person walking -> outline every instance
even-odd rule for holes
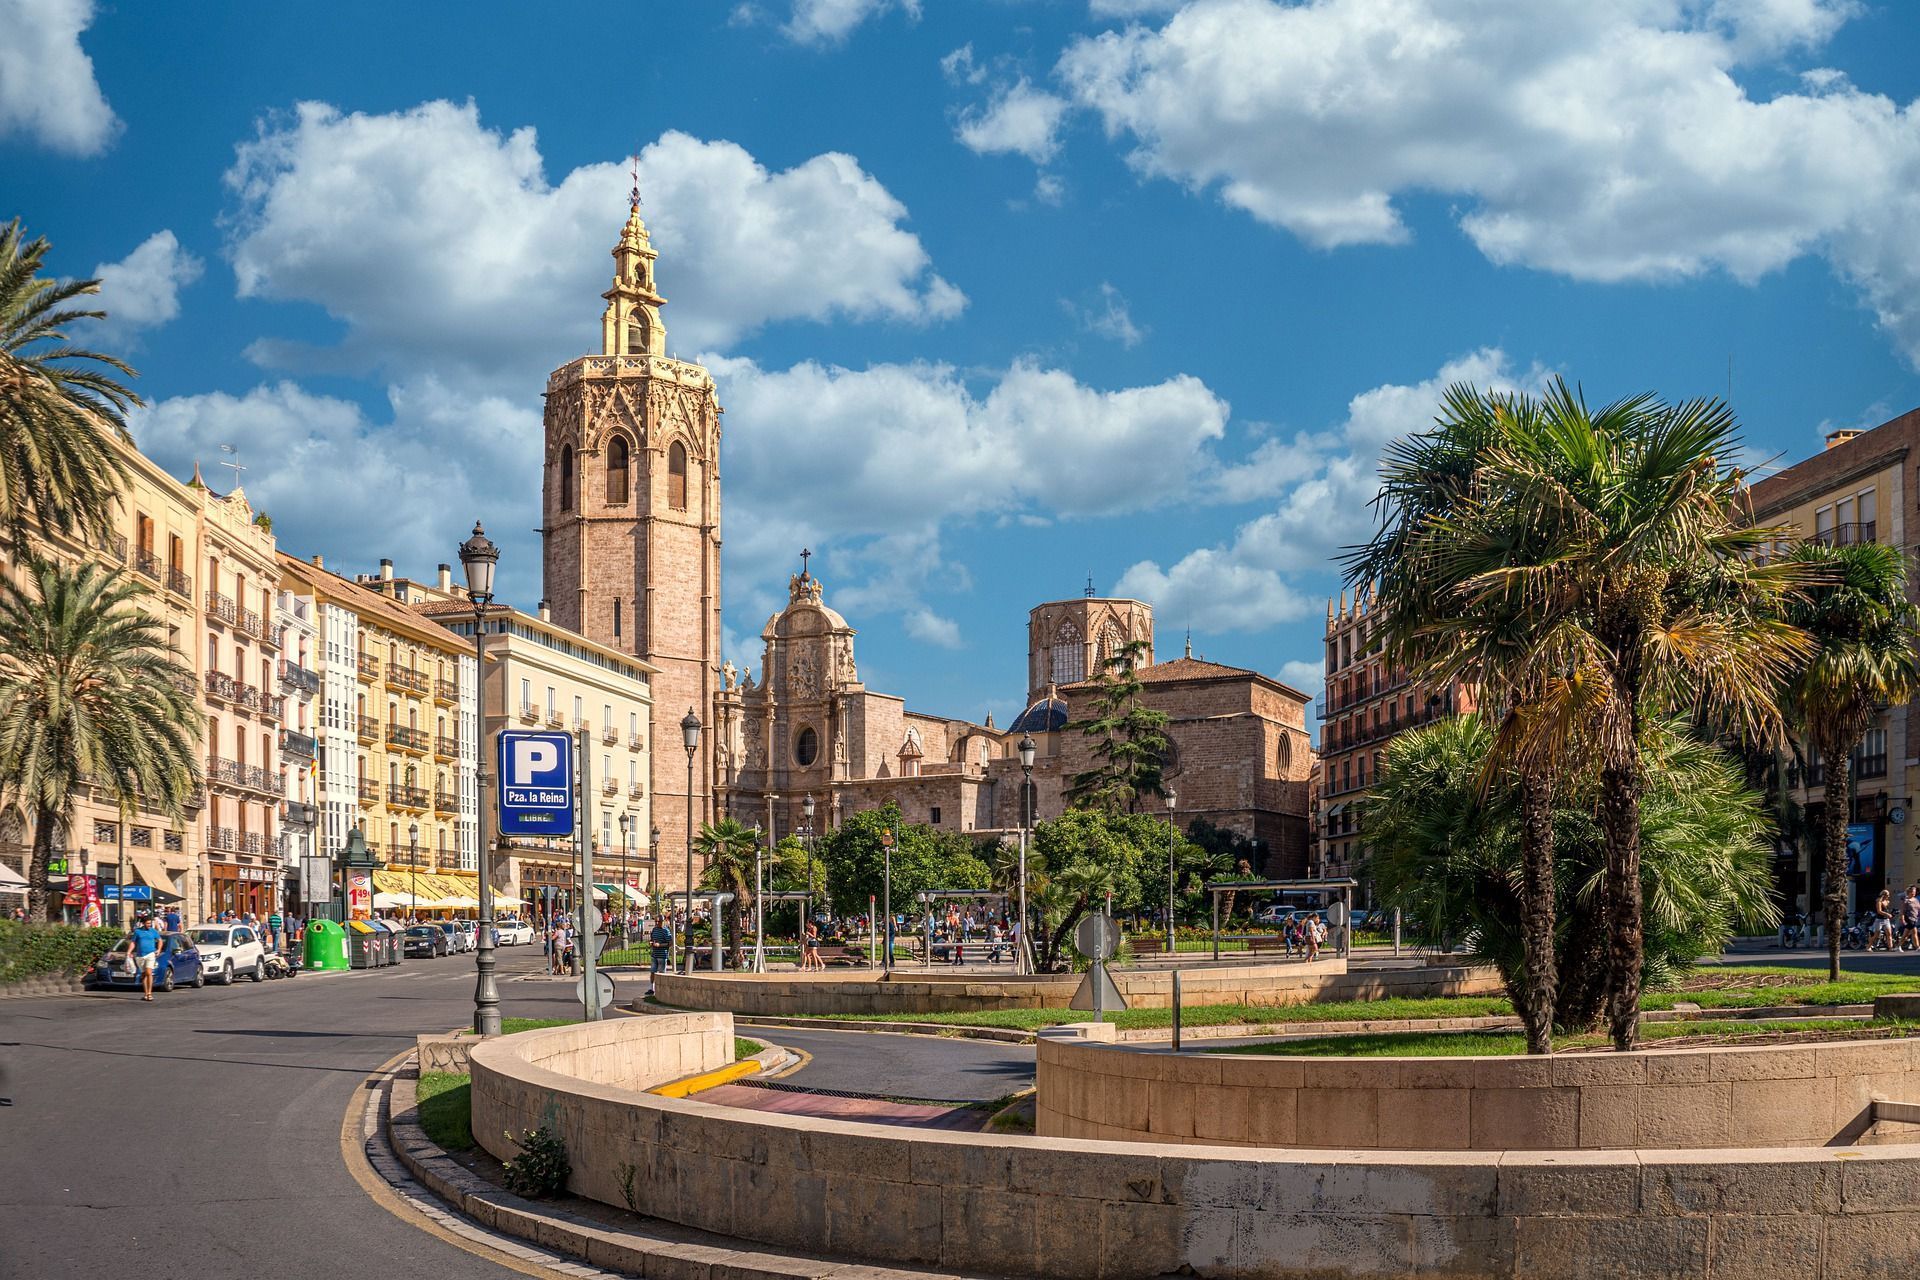
[[[286,941],[285,934],[285,919],[277,909],[270,913],[267,920],[267,929],[270,941],[269,949],[277,953],[283,950]]]
[[[137,971],[141,977],[143,1001],[152,1002],[156,969],[160,961],[163,936],[155,927],[151,916],[143,912],[138,918],[135,928],[131,932],[131,954]]]
[[[163,915],[165,932],[172,933],[181,931],[183,922],[181,914],[177,907],[170,906]]]
[[[1904,944],[1910,949],[1920,948],[1920,885],[1909,885],[1902,903],[1903,931]]]
[[[670,966],[673,934],[663,918],[656,918],[649,935],[650,957],[650,976],[648,994],[652,996],[657,975]]]

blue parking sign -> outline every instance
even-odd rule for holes
[[[564,837],[573,833],[573,796],[574,774],[573,739],[566,733],[505,730],[498,735],[498,829],[501,835]]]

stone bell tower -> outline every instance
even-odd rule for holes
[[[660,669],[652,679],[652,720],[647,743],[653,819],[659,830],[662,887],[682,887],[686,833],[712,818],[714,718],[721,638],[719,407],[712,377],[703,366],[667,358],[655,259],[635,187],[626,224],[612,252],[616,268],[602,317],[602,352],[573,360],[550,374],[546,388],[543,509],[544,587],[555,621],[601,643],[633,654]],[[680,722],[691,708],[704,725],[690,792]]]

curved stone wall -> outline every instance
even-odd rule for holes
[[[1092,1043],[1043,1040],[1038,1049],[1037,1131],[1044,1136],[1263,1147],[1485,1151],[1659,1148],[1666,1149],[1816,1146],[1856,1140],[1870,1130],[1874,1099],[1920,1100],[1920,1040],[1869,1040],[1800,1045],[1567,1054],[1548,1057],[1420,1058],[1274,1057],[1120,1049]]]
[[[493,1154],[506,1154],[497,1135],[552,1122],[568,1142],[575,1191],[619,1207],[627,1168],[638,1212],[735,1237],[864,1259],[1002,1274],[1135,1280],[1175,1273],[1246,1280],[1297,1278],[1642,1276],[1802,1280],[1899,1273],[1920,1251],[1920,1149],[1904,1146],[1759,1151],[1546,1153],[1263,1151],[916,1131],[729,1109],[566,1076],[554,1066],[616,1062],[630,1054],[664,1064],[663,1039],[726,1033],[724,1015],[709,1021],[637,1017],[535,1031],[489,1041],[473,1051],[473,1133]]]
[[[656,998],[673,1007],[722,1011],[751,1016],[889,1015],[963,1012],[1026,1008],[1066,1009],[1081,982],[1081,975],[991,976],[902,967],[890,977],[864,971],[766,974],[736,973],[658,974],[655,979]],[[1461,966],[1429,966],[1349,972],[1345,960],[1195,968],[1182,971],[1183,1003],[1190,1005],[1232,1003],[1278,1006],[1337,1000],[1498,993],[1503,989],[1494,970]],[[1131,1008],[1169,1008],[1172,1002],[1171,971],[1115,969],[1111,974]]]

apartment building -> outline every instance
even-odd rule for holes
[[[1835,545],[1878,542],[1912,553],[1914,531],[1920,528],[1920,408],[1866,431],[1842,430],[1828,434],[1823,451],[1752,485],[1750,496],[1756,523],[1790,526],[1803,538]],[[1910,703],[1885,709],[1853,756],[1854,798],[1848,820],[1859,873],[1849,878],[1849,911],[1871,903],[1882,887],[1907,885],[1920,878],[1920,864],[1910,823],[1920,770],[1920,704]],[[1823,856],[1817,834],[1824,823],[1824,763],[1811,743],[1794,744],[1784,774],[1786,790],[1804,818],[1797,830],[1788,830],[1776,850],[1775,890],[1783,909],[1804,911],[1823,897]],[[1920,587],[1909,568],[1908,598],[1920,600]]]
[[[1469,713],[1477,707],[1473,688],[1461,682],[1439,688],[1416,681],[1387,662],[1372,620],[1375,602],[1370,589],[1329,601],[1325,637],[1325,693],[1318,707],[1321,724],[1318,829],[1320,875],[1332,877],[1354,875],[1365,858],[1363,800],[1379,777],[1387,748],[1396,735],[1451,715]]]
[[[596,883],[626,886],[633,896],[651,892],[657,882],[650,783],[651,665],[617,649],[590,640],[555,623],[544,605],[536,616],[495,604],[477,621],[470,603],[450,598],[446,566],[441,566],[441,587],[415,606],[420,616],[441,625],[471,651],[478,622],[484,652],[482,757],[491,769],[497,736],[505,728],[566,730],[585,744],[579,756],[585,786],[584,829],[593,842]],[[494,845],[493,879],[515,896],[536,904],[574,885],[576,857],[572,843],[519,838]]]
[[[320,557],[308,562],[280,555],[282,590],[314,600],[319,663],[318,852],[338,860],[350,830],[358,829],[381,868],[373,874],[373,891],[439,899],[477,896],[478,813],[475,780],[477,730],[474,657],[455,637],[397,602],[326,569]]]
[[[289,589],[282,583],[276,595],[276,620],[282,631],[282,651],[277,671],[279,690],[286,700],[281,739],[282,802],[280,811],[283,872],[283,902],[290,904],[301,901],[299,870],[303,858],[319,855],[320,781],[320,696],[318,604],[313,595]]]

